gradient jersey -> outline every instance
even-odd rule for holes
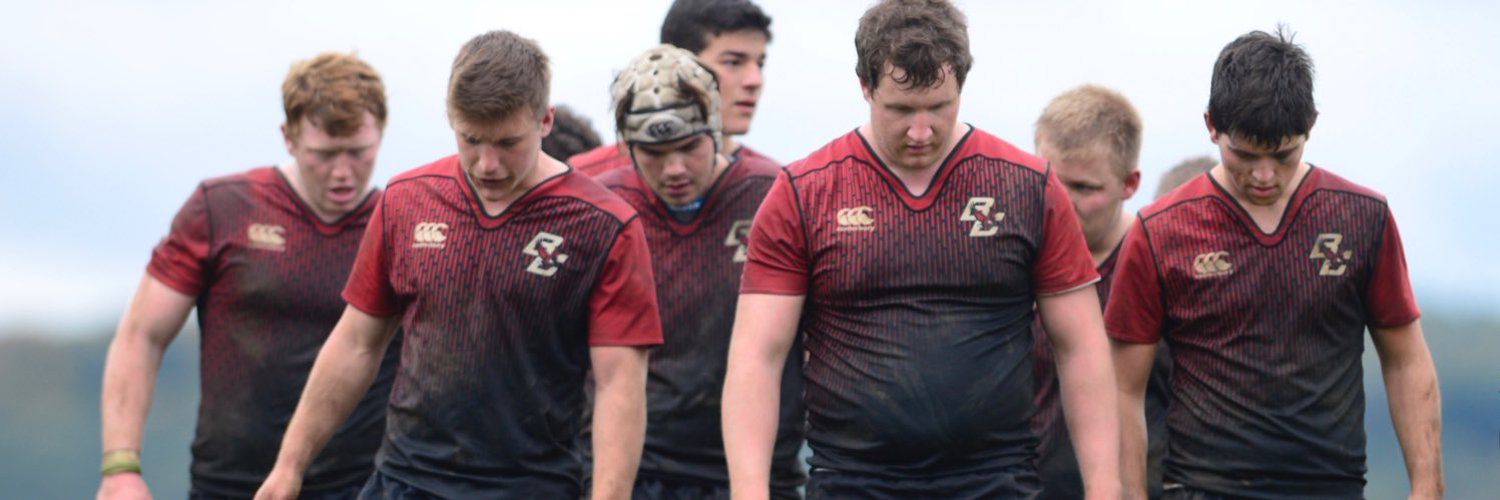
[[[609,171],[623,167],[633,168],[633,160],[626,154],[621,154],[622,144],[614,143],[600,146],[588,151],[568,157],[567,162],[580,172],[596,178]],[[741,145],[736,151],[726,156],[734,163],[741,159],[746,160],[773,163],[777,163],[768,157],[746,146]]]
[[[1036,412],[1031,425],[1039,437],[1037,473],[1042,483],[1045,498],[1082,498],[1084,493],[1081,473],[1061,402],[1061,395],[1055,357],[1049,337],[1039,316],[1033,323],[1033,364]],[[1159,494],[1160,460],[1166,441],[1166,413],[1170,394],[1168,384],[1170,369],[1170,358],[1167,349],[1159,349],[1149,378],[1145,402],[1146,421],[1148,433],[1150,491]],[[1101,308],[1107,304],[1114,272],[1121,246],[1117,244],[1108,257],[1097,265],[1096,269],[1101,278],[1096,287]]]
[[[386,437],[378,461],[379,470],[423,492],[441,497],[565,498],[580,495],[581,468],[576,448],[591,346],[640,346],[660,344],[661,334],[646,242],[632,209],[594,181],[572,170],[550,178],[519,197],[500,216],[487,216],[454,155],[394,177],[374,214],[344,295],[351,305],[377,317],[399,316],[405,338],[397,380],[391,395]]]
[[[195,297],[201,336],[201,396],[191,469],[193,491],[206,495],[247,497],[253,495],[273,466],[282,436],[298,402],[315,357],[346,307],[338,295],[356,255],[361,235],[380,196],[374,191],[354,211],[331,223],[322,222],[294,191],[276,167],[264,167],[202,182],[175,217],[170,233],[155,249],[147,271],[154,278],[180,292]],[[395,356],[388,356],[372,387],[305,474],[304,489],[310,493],[359,485],[369,476],[384,426],[385,404],[395,369]]]
[[[751,224],[757,210],[779,172],[779,165],[760,156],[747,156],[733,162],[710,189],[697,216],[687,223],[679,222],[633,169],[617,169],[597,178],[639,211],[651,252],[666,343],[651,354],[648,390],[649,420],[640,474],[671,480],[727,485],[728,478],[721,426],[721,399],[730,337]],[[773,487],[792,491],[806,479],[796,457],[804,440],[800,356],[789,356],[782,387],[781,420],[772,467]]]
[[[1142,211],[1122,250],[1106,320],[1110,336],[1125,342],[1155,342],[1164,337],[1173,355],[1171,435],[1166,461],[1166,480],[1220,494],[1269,498],[1296,495],[1362,497],[1365,469],[1364,395],[1361,360],[1364,328],[1406,325],[1420,316],[1408,279],[1399,233],[1383,197],[1324,170],[1313,167],[1293,193],[1277,229],[1266,235],[1213,176],[1200,176]]]
[[[926,193],[912,194],[876,156],[855,130],[789,167],[772,188],[754,223],[742,293],[806,295],[800,326],[810,356],[805,369],[812,466],[899,478],[920,478],[1031,465],[1037,440],[1028,423],[1033,414],[1030,325],[1037,295],[1068,292],[1098,280],[1075,215],[1060,183],[1042,167],[1044,161],[984,132],[971,129],[938,168]]]

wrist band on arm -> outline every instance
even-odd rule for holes
[[[118,473],[129,472],[140,473],[141,471],[139,451],[131,449],[117,449],[104,452],[101,464],[101,476],[107,476]]]

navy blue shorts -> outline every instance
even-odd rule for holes
[[[416,489],[405,483],[384,474],[378,468],[368,480],[359,494],[359,500],[391,499],[433,500],[437,498],[425,492]]]
[[[807,489],[807,500],[862,499],[891,499],[936,498],[957,500],[964,499],[1040,499],[1040,485],[1035,471],[1028,467],[1015,467],[1001,470],[921,478],[893,478],[815,468],[810,474]]]
[[[364,484],[357,484],[345,487],[315,492],[301,492],[298,498],[306,500],[356,500],[359,496]],[[241,498],[248,499],[254,496],[239,497],[214,495],[196,491],[190,491],[188,496],[189,500],[235,500]]]
[[[730,491],[728,483],[717,483],[684,481],[639,474],[632,489],[632,500],[730,500]],[[773,487],[769,497],[774,500],[799,500],[803,497],[797,488],[785,488],[777,489]]]

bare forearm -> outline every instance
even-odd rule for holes
[[[646,410],[644,398],[645,384],[643,375],[638,381],[632,376],[630,380],[614,381],[609,388],[601,385],[596,393],[593,421],[594,474],[593,499],[629,499],[642,452],[646,422]]]
[[[1421,356],[1401,365],[1388,367],[1384,373],[1392,422],[1403,451],[1414,498],[1442,498],[1445,487],[1441,450],[1441,408],[1440,395],[1435,369],[1429,356]]]
[[[1143,398],[1138,394],[1123,390],[1119,393],[1120,409],[1120,466],[1122,497],[1128,500],[1145,500],[1147,493],[1147,432],[1145,424]]]
[[[1057,352],[1062,402],[1088,496],[1092,498],[1117,498],[1120,488],[1119,452],[1120,448],[1118,392],[1106,340],[1102,336],[1074,343]]]
[[[117,335],[112,342],[106,360],[101,401],[102,447],[104,451],[119,449],[140,449],[143,441],[143,430],[148,414],[165,346],[156,344],[144,336],[130,335]]]
[[[731,483],[732,496],[737,499],[758,499],[768,497],[771,457],[778,425],[780,380],[782,370],[777,366],[769,366],[763,362],[731,363],[727,373],[722,406],[724,439]]]

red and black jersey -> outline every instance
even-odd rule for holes
[[[1105,323],[1111,336],[1125,342],[1154,342],[1165,338],[1173,357],[1170,439],[1165,480],[1224,495],[1270,497],[1288,496],[1362,497],[1365,469],[1364,399],[1361,361],[1365,327],[1400,326],[1418,319],[1419,313],[1409,282],[1399,233],[1383,196],[1316,167],[1298,185],[1275,232],[1266,235],[1227,191],[1205,174],[1142,210],[1123,247]]]
[[[1084,494],[1082,476],[1062,407],[1055,357],[1051,343],[1040,317],[1033,321],[1033,366],[1036,413],[1032,421],[1032,427],[1039,437],[1037,471],[1045,498],[1082,498]],[[1155,496],[1160,494],[1160,458],[1165,447],[1166,413],[1170,394],[1167,383],[1170,371],[1170,358],[1165,348],[1159,350],[1149,378],[1145,400],[1149,455],[1148,466],[1148,485]],[[1117,244],[1114,250],[1096,268],[1101,278],[1096,287],[1101,308],[1107,304],[1114,271],[1121,245]]]
[[[391,394],[386,437],[377,465],[380,471],[431,495],[458,498],[576,498],[582,489],[576,446],[591,346],[642,346],[659,344],[662,338],[646,242],[634,210],[594,181],[572,170],[546,180],[519,197],[499,217],[486,214],[454,155],[394,177],[374,214],[344,295],[351,305],[377,317],[399,316],[405,337],[396,384]]]
[[[281,438],[292,416],[318,352],[345,309],[339,293],[350,272],[363,230],[380,195],[373,191],[359,207],[331,224],[321,221],[275,167],[264,167],[202,182],[175,217],[170,234],[155,248],[146,272],[171,288],[195,297],[201,336],[201,396],[191,469],[193,491],[214,496],[245,497],[253,495],[274,464]],[[395,355],[387,357],[373,385],[305,474],[304,489],[310,492],[347,488],[362,483],[369,475],[384,427],[385,403],[395,371]]]
[[[640,475],[727,485],[728,477],[721,427],[721,399],[730,339],[751,224],[757,209],[781,169],[779,165],[761,156],[745,156],[730,165],[706,194],[704,204],[694,219],[684,223],[675,218],[634,169],[615,169],[597,178],[639,211],[651,252],[666,343],[652,352],[648,390],[649,419]],[[795,491],[806,479],[796,457],[803,443],[801,356],[789,356],[782,383],[781,424],[774,453],[772,472],[773,488]]]
[[[910,478],[993,470],[1032,463],[1037,438],[1028,425],[1033,412],[1030,327],[1037,295],[1071,291],[1092,284],[1098,278],[1066,191],[1038,158],[984,132],[971,129],[938,168],[926,193],[911,194],[855,130],[792,165],[777,179],[755,219],[741,293],[806,294],[800,328],[810,357],[804,371],[813,467]]]
[[[621,146],[618,142],[599,146],[591,150],[571,156],[565,161],[579,172],[592,177],[597,177],[609,171],[623,167],[633,167],[633,163],[630,157],[621,153]]]

